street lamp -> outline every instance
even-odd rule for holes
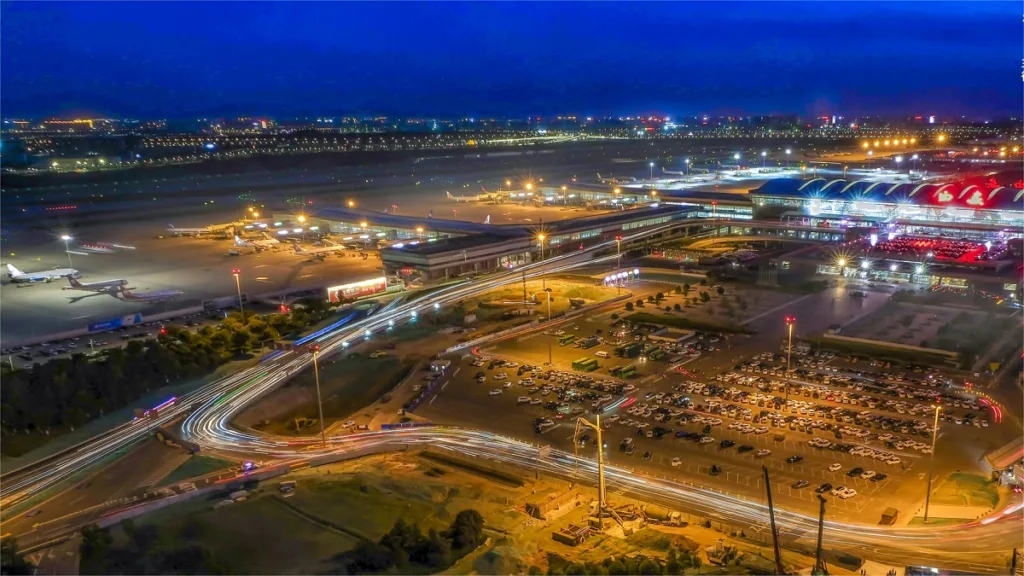
[[[231,270],[236,282],[236,287],[240,312],[242,316],[243,322],[245,317],[244,314],[243,302],[241,293],[240,288],[240,269],[236,268]]]
[[[419,227],[417,227],[416,230],[418,236],[422,236],[424,232],[424,228],[421,226]]]
[[[350,208],[354,208],[355,204],[354,200],[348,200],[347,202],[347,206]]]
[[[787,159],[786,167],[788,171],[790,166],[789,162],[789,158],[791,154],[792,150],[788,147],[785,151],[785,152]]]
[[[738,162],[739,161],[741,156],[738,152],[733,155],[734,160]]]
[[[871,162],[874,153],[872,149],[867,152],[868,162],[868,168],[870,171],[871,167]]]
[[[935,416],[933,428],[931,452],[927,486],[926,498],[923,521],[927,523],[930,500],[930,497],[934,464],[934,454],[937,436],[937,430],[939,419],[939,414],[941,410],[941,405],[935,405]]]
[[[562,196],[563,204],[564,205],[566,201],[566,196],[567,188],[566,184],[561,187],[562,192]]]
[[[326,439],[323,413],[318,369],[318,354],[320,350],[320,345],[310,345],[308,349],[312,353],[317,395],[319,417],[321,432],[322,446],[326,448]]]
[[[915,153],[911,157],[912,164],[912,168],[916,170],[916,166],[917,162],[919,159],[919,155]]]
[[[73,268],[70,250],[69,249],[69,241],[73,238],[66,234],[65,234],[60,237],[65,243],[65,250],[68,257],[69,264],[69,268]]]
[[[763,150],[760,154],[762,158],[762,168],[764,169],[766,165],[766,160],[767,152]]]
[[[684,160],[684,164],[685,174],[688,175],[688,170],[690,162],[690,160],[691,159],[687,158],[685,159]]]
[[[650,162],[649,164],[650,170],[650,177],[653,181],[653,169],[655,164],[654,162]]]
[[[903,160],[903,156],[896,156],[894,159],[895,164],[896,162],[896,166],[897,174],[899,171],[899,167]]]
[[[787,361],[787,376],[791,374],[791,357],[792,343],[793,327],[796,321],[795,317],[787,316],[786,315],[785,320],[787,326],[788,334]],[[788,404],[789,386],[789,381],[787,378],[784,383],[785,393],[785,399]]]
[[[253,218],[257,218],[259,217],[259,213],[257,212],[253,212]]]

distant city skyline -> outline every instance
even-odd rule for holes
[[[167,3],[0,3],[0,79],[4,116],[46,117],[82,113],[99,116],[153,118],[340,115],[543,117],[572,112],[596,117],[643,114],[911,116],[929,114],[984,120],[1021,114],[1020,50],[1024,42],[1017,3],[736,3],[727,10],[705,3],[376,4],[360,3],[287,4],[283,3],[171,4]]]

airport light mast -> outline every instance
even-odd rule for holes
[[[684,158],[684,166],[685,174],[688,175],[689,166],[691,161],[690,158],[686,158],[685,160]]]
[[[318,367],[318,356],[320,349],[320,345],[311,345],[307,348],[312,355],[316,385],[317,399],[318,403],[319,421],[321,432],[322,447],[326,448],[326,439],[320,387]]]
[[[600,424],[600,415],[596,415],[596,424],[590,422],[581,416],[577,420],[576,429],[573,437],[574,445],[574,452],[576,452],[576,463],[578,472],[579,462],[578,451],[579,443],[578,438],[581,427],[585,427],[590,428],[596,432],[598,448],[598,517],[599,523],[607,506],[606,497],[606,490],[603,453],[604,447],[602,436],[602,430]]]
[[[240,270],[241,269],[237,268],[232,269],[232,273],[236,282],[236,287],[238,300],[240,311],[243,320],[243,322],[245,318],[244,313],[243,302],[241,293],[240,288]]]
[[[69,268],[73,268],[72,260],[71,257],[71,253],[69,249],[69,241],[73,238],[68,235],[64,234],[59,238],[64,241],[65,245],[65,251],[67,255],[69,263]]]
[[[650,171],[650,177],[652,181],[653,179],[653,169],[655,165],[654,161],[649,163]]]

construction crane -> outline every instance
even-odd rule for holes
[[[598,470],[598,516],[599,522],[602,517],[607,505],[604,466],[602,431],[600,424],[600,415],[596,416],[596,424],[590,422],[583,417],[579,417],[576,422],[575,432],[573,437],[574,445],[574,454],[576,457],[576,469],[578,477],[579,461],[578,451],[579,443],[578,439],[581,427],[586,427],[595,431],[597,436],[598,456],[597,454]]]

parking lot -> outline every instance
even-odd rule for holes
[[[606,461],[642,473],[669,476],[754,499],[764,499],[762,465],[769,469],[777,504],[812,515],[817,509],[817,492],[830,497],[829,518],[872,523],[892,505],[912,516],[923,499],[931,456],[935,405],[941,406],[935,464],[959,467],[964,444],[992,443],[1005,434],[992,407],[935,368],[899,366],[828,352],[812,353],[804,346],[795,347],[790,372],[786,372],[785,344],[767,334],[751,336],[697,332],[692,339],[677,343],[650,340],[650,327],[614,321],[608,313],[596,313],[493,344],[456,359],[440,391],[416,412],[432,421],[476,427],[592,457],[597,444],[592,431],[574,444],[575,418],[582,416],[593,422],[600,412]]]

